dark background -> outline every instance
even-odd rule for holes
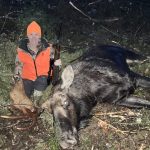
[[[49,34],[53,34],[53,30],[55,30],[60,22],[62,22],[64,26],[64,30],[70,31],[75,31],[86,35],[86,33],[82,33],[83,30],[79,32],[83,27],[79,28],[79,24],[84,26],[85,25],[92,25],[93,21],[84,16],[78,11],[69,4],[69,0],[27,0],[0,0],[0,34],[3,34],[12,40],[16,40],[21,35],[25,34],[26,27],[32,20],[36,20],[42,27],[44,35],[49,39],[55,38]],[[121,31],[129,35],[134,34],[138,30],[136,37],[138,38],[142,32],[146,32],[149,30],[150,14],[150,0],[81,0],[72,0],[71,2],[79,9],[92,18],[97,20],[94,25],[95,25],[95,29],[100,27],[100,25],[104,25],[106,28],[111,26],[114,32],[119,32],[120,29]],[[106,21],[106,20],[114,17],[118,19],[117,21]]]

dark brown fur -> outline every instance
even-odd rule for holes
[[[137,108],[147,107],[150,108],[150,102],[143,99],[132,96],[132,95],[137,87],[150,88],[150,78],[144,77],[131,71],[126,63],[126,59],[131,59],[133,60],[142,58],[141,56],[133,52],[123,48],[115,46],[110,46],[106,45],[104,46],[98,46],[94,48],[90,51],[85,54],[79,62],[74,63],[69,66],[65,68],[62,74],[62,83],[55,87],[53,96],[50,98],[51,106],[55,121],[57,132],[57,136],[59,140],[60,146],[65,149],[68,148],[73,148],[73,146],[77,144],[77,129],[85,124],[86,120],[89,116],[91,109],[98,103],[105,102],[128,107]]]
[[[35,109],[33,104],[31,100],[26,96],[23,85],[22,80],[21,80],[17,82],[16,82],[13,88],[10,92],[10,97],[13,102],[14,107],[15,107],[21,111],[24,113],[22,114],[26,114],[29,113],[25,110],[28,109],[31,111],[31,112],[35,110],[33,109]]]

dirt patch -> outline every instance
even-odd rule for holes
[[[89,124],[86,128],[79,130],[79,145],[73,149],[78,150],[132,150],[148,150],[150,147],[149,145],[150,141],[150,126],[149,128],[150,121],[150,117],[149,110],[144,109],[138,110],[125,108],[107,104],[100,104],[95,107],[92,112],[91,119],[89,120]],[[34,128],[28,131],[20,131],[14,130],[12,126],[16,123],[16,121],[0,120],[0,149],[13,150],[13,149],[18,150],[39,150],[37,149],[44,150],[56,150],[60,149],[58,145],[54,130],[53,123],[52,115],[47,112],[43,112],[38,119],[37,123]]]
[[[47,149],[48,150],[50,147],[49,143],[53,141],[53,146],[55,143],[55,147],[57,147],[57,140],[56,142],[53,126],[53,122],[52,117],[51,115],[47,113],[44,113],[38,118],[37,123],[31,130],[27,131],[18,131],[13,129],[13,125],[14,127],[17,122],[18,121],[12,121],[1,119],[0,122],[0,149],[14,150],[12,149],[18,150],[39,149],[43,150]],[[26,121],[24,120],[22,120],[22,123],[20,123],[21,126],[24,122],[25,125]],[[29,125],[29,122],[28,123]]]
[[[96,150],[125,150],[150,149],[149,144],[150,140],[149,138],[150,134],[149,121],[149,115],[148,110],[142,109],[144,110],[134,110],[115,106],[111,105],[103,104],[101,105],[96,107],[93,112],[93,116],[90,122],[88,127],[80,131],[80,137],[81,145],[80,149],[83,150],[93,149]],[[104,123],[103,125],[101,124]]]

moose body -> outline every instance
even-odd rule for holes
[[[50,103],[55,121],[56,131],[59,142],[61,147],[65,149],[70,148],[77,144],[78,134],[77,136],[77,131],[80,127],[84,125],[93,107],[98,103],[106,102],[118,105],[130,107],[135,108],[150,107],[150,102],[132,95],[137,87],[150,88],[150,78],[139,75],[130,70],[126,60],[127,59],[135,60],[143,57],[132,51],[116,46],[102,45],[104,46],[97,46],[86,52],[78,62],[75,62],[65,68],[62,74],[62,83],[58,84],[54,89],[54,92],[50,99]]]

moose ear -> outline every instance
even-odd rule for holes
[[[62,81],[61,89],[68,89],[72,83],[74,78],[74,73],[73,69],[71,65],[68,65],[64,70],[62,73],[61,77]]]

